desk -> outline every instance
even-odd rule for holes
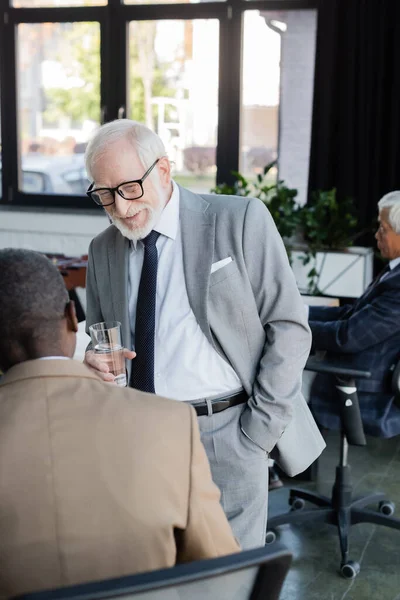
[[[85,312],[83,307],[76,292],[77,287],[86,288],[86,274],[87,270],[88,256],[84,255],[80,257],[68,257],[62,254],[56,254],[44,253],[59,270],[64,279],[65,284],[69,294],[70,299],[74,301],[78,320],[80,322],[85,321]]]
[[[339,298],[332,297],[328,296],[316,296],[301,294],[304,304],[311,306],[334,306],[338,307],[340,305]]]
[[[317,284],[321,292],[336,297],[348,297],[357,298],[362,295],[373,277],[373,259],[374,253],[373,248],[366,248],[353,246],[343,251],[335,250],[317,252],[316,260],[313,264],[319,274]],[[304,245],[294,245],[292,249],[291,257],[292,267],[299,288],[306,291],[308,287],[307,273],[310,269],[311,263],[303,266]]]
[[[45,254],[59,270],[64,279],[65,284],[69,292],[77,287],[85,288],[86,284],[86,279],[87,263],[88,259],[87,255],[79,257],[67,257],[61,254],[51,254],[47,253]]]

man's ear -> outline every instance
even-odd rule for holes
[[[67,321],[67,325],[69,330],[74,332],[78,332],[78,321],[75,308],[75,304],[73,300],[70,300],[66,306],[65,311],[65,317]]]
[[[158,165],[157,165],[160,177],[161,182],[163,186],[168,186],[171,182],[171,166],[168,157],[164,156],[159,160]]]

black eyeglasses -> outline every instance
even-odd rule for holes
[[[90,185],[86,193],[96,204],[103,206],[108,206],[114,204],[115,200],[115,191],[125,200],[135,200],[139,199],[144,195],[143,184],[144,180],[146,179],[160,159],[159,157],[155,161],[145,173],[141,179],[124,182],[113,188],[105,188],[107,187],[93,189],[94,183]]]

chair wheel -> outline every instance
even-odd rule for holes
[[[346,563],[341,565],[340,572],[343,577],[347,579],[353,579],[358,575],[360,571],[360,564],[354,561],[349,561]]]
[[[379,504],[378,509],[381,513],[387,516],[392,516],[395,511],[395,505],[393,502],[387,501],[381,501]]]
[[[304,508],[305,504],[305,500],[301,498],[294,496],[293,497],[289,497],[289,505],[291,506],[291,510],[301,510]]]
[[[268,545],[273,544],[276,540],[277,536],[275,532],[272,530],[270,530],[266,532],[265,540],[265,544]]]

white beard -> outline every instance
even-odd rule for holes
[[[141,210],[146,210],[149,214],[145,223],[142,227],[136,227],[133,229],[126,225],[124,219],[113,214],[109,213],[113,224],[114,224],[124,237],[135,242],[144,238],[151,232],[159,217],[162,211],[161,204],[156,208],[154,208],[145,203],[136,203],[128,213],[127,216],[133,216]]]

